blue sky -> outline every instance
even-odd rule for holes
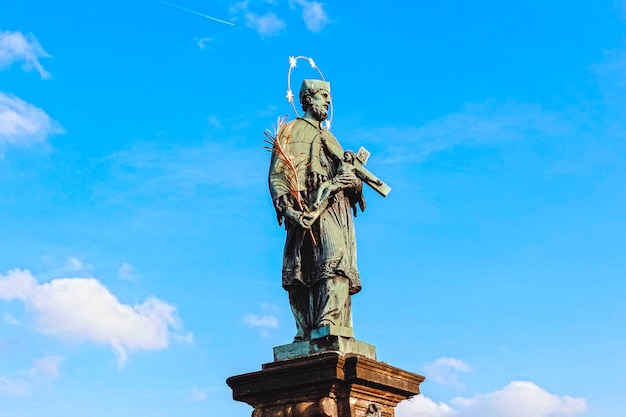
[[[484,1],[319,2],[306,0],[226,1],[19,0],[0,4],[0,417],[56,416],[60,417],[248,415],[250,406],[232,401],[226,377],[255,370],[272,359],[272,347],[290,342],[296,330],[279,279],[284,232],[276,223],[266,184],[269,155],[263,148],[263,134],[282,114],[294,115],[285,97],[290,56],[311,56],[332,83],[334,106],[333,132],[346,149],[365,147],[373,154],[367,166],[394,189],[385,200],[367,190],[368,209],[356,219],[362,291],[353,298],[356,337],[377,347],[379,360],[426,376],[422,396],[399,406],[398,417],[602,417],[623,415],[626,365],[626,187],[626,2]],[[316,73],[303,60],[293,72],[293,88]]]

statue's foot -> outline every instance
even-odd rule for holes
[[[302,330],[298,331],[294,338],[293,342],[300,342],[306,339],[307,338],[307,334],[306,336]]]
[[[329,320],[323,320],[317,325],[316,330],[320,329],[326,326],[333,326],[334,324],[335,323]]]

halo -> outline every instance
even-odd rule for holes
[[[317,66],[312,58],[303,56],[289,56],[289,63],[290,65],[288,73],[288,87],[286,97],[291,104],[294,111],[296,117],[300,117],[294,103],[294,95],[291,88],[291,73],[294,68],[296,68],[298,60],[303,59],[308,61],[312,68],[316,70],[323,81],[326,81],[321,71]],[[329,117],[323,123],[324,127],[328,130],[330,130],[333,114],[333,105],[331,100],[329,112]]]

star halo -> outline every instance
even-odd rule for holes
[[[297,118],[299,115],[297,109],[294,102],[294,96],[293,92],[291,88],[291,75],[292,71],[297,65],[297,61],[302,59],[308,61],[312,68],[316,70],[320,76],[323,81],[326,81],[321,71],[312,58],[303,56],[289,56],[288,87],[286,97],[291,104]],[[333,105],[331,100],[330,107],[330,111],[329,118],[323,122],[324,127],[329,130],[330,130],[333,114]]]

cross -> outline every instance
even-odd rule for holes
[[[387,196],[391,190],[391,188],[372,173],[364,166],[369,158],[370,152],[363,147],[362,146],[356,154],[351,151],[346,151],[343,156],[343,160],[344,170],[346,164],[351,165],[351,168],[357,177],[358,177],[383,197]]]

